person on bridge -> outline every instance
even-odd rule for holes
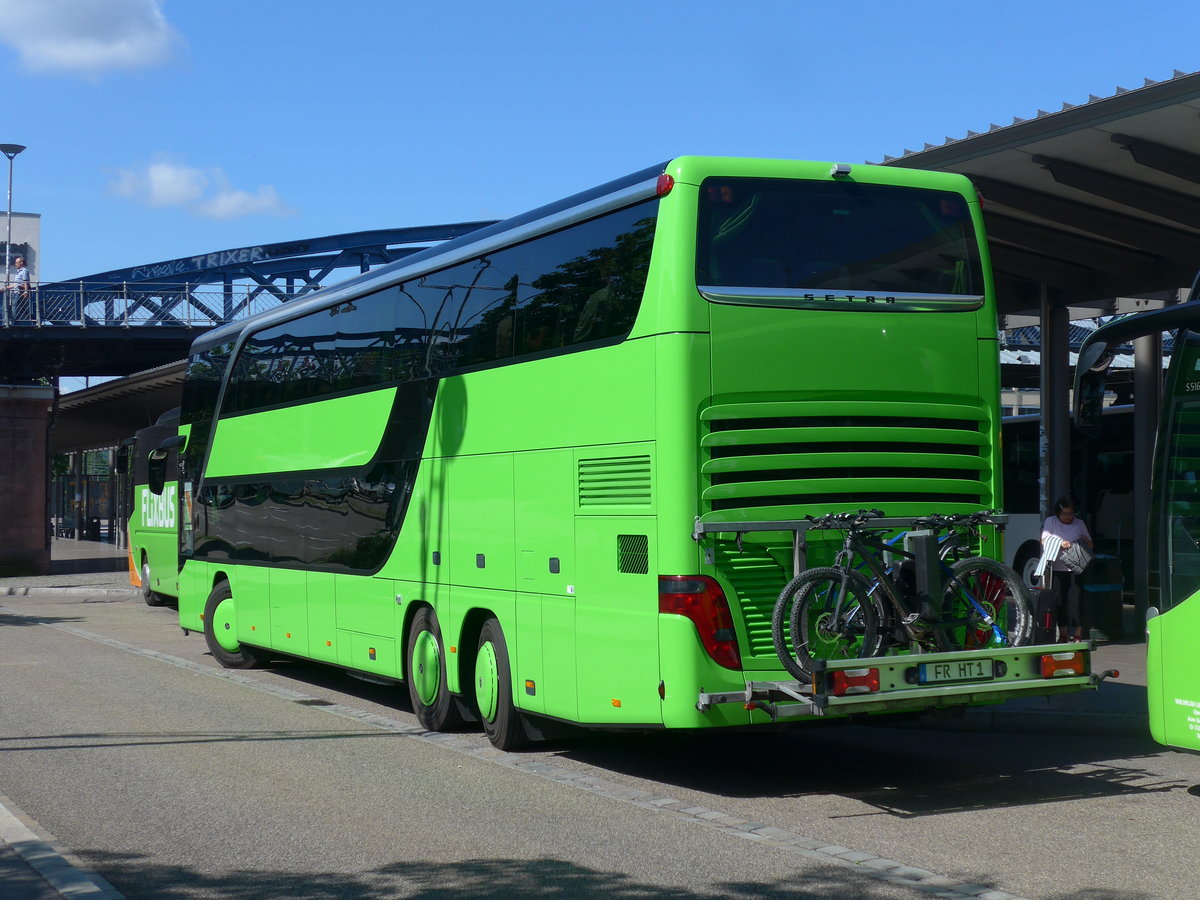
[[[32,310],[28,308],[28,299],[30,295],[30,278],[24,256],[17,256],[14,261],[16,268],[11,281],[3,287],[10,312],[10,321],[32,315]],[[16,302],[17,298],[24,301],[19,308]],[[15,290],[16,298],[12,297]]]

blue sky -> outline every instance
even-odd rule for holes
[[[42,214],[41,280],[53,280],[228,248],[356,230],[503,217],[683,153],[872,161],[1071,103],[1200,68],[1200,4],[1193,2],[886,2],[603,2],[386,2],[382,0],[0,0],[0,73],[8,102],[0,140],[29,146],[15,162],[14,209]]]

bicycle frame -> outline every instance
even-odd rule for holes
[[[927,644],[930,638],[921,625],[940,627],[968,622],[946,621],[926,615],[911,600],[916,599],[892,575],[899,565],[887,566],[879,559],[879,553],[892,553],[908,559],[916,559],[916,554],[895,547],[909,532],[903,532],[890,538],[881,537],[886,531],[877,524],[869,526],[864,522],[847,523],[842,550],[837,555],[834,564],[845,572],[861,570],[865,566],[873,577],[869,593],[881,592],[897,615],[897,620],[912,644]],[[939,599],[954,576],[952,568],[946,564],[946,556],[960,546],[962,531],[978,524],[973,517],[962,523],[943,518],[914,522],[947,531],[938,540],[938,557],[940,580],[936,586],[930,585]],[[966,585],[961,584],[963,594],[983,623],[990,628],[995,639],[1001,645],[1011,645],[1011,641],[985,606]],[[839,627],[843,626],[842,612],[849,578],[843,574],[834,611],[834,621]],[[855,555],[862,561],[853,565]]]

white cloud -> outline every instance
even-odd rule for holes
[[[283,202],[272,185],[263,185],[253,194],[243,190],[226,187],[196,206],[196,210],[199,214],[216,219],[230,219],[248,215],[267,214],[276,215],[285,214],[291,211]]]
[[[0,40],[15,50],[26,68],[36,71],[62,71],[92,75],[108,70],[149,67],[165,62],[181,39],[167,21],[161,7],[161,0],[0,0]]]
[[[151,207],[182,207],[199,216],[222,220],[252,215],[288,215],[294,212],[282,199],[272,185],[261,185],[253,192],[235,188],[220,168],[201,169],[160,157],[140,168],[119,170],[109,184],[112,192]]]

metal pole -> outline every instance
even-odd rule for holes
[[[9,166],[7,211],[7,231],[5,249],[5,274],[4,278],[6,318],[8,309],[13,308],[10,286],[10,260],[11,240],[12,206],[13,162],[14,155],[8,155]]]
[[[10,270],[12,223],[12,196],[14,161],[14,155],[8,155],[9,164],[8,169],[7,214],[7,224],[5,266],[5,281],[6,287],[10,282]]]
[[[1162,334],[1154,333],[1134,340],[1134,472],[1133,509],[1134,637],[1144,638],[1144,629],[1137,623],[1144,623],[1147,609],[1156,598],[1151,596],[1149,573],[1151,567],[1149,530],[1151,474],[1154,444],[1162,395]]]
[[[1068,312],[1065,308],[1055,305],[1049,287],[1041,285],[1040,413],[1039,446],[1040,457],[1039,488],[1040,517],[1052,515],[1050,508],[1056,498],[1070,491],[1069,454],[1070,433],[1068,416],[1069,398]]]
[[[11,305],[11,297],[7,297],[10,285],[10,272],[12,225],[12,197],[14,158],[25,149],[25,145],[9,144],[0,144],[0,150],[7,158],[9,162],[9,169],[7,201],[7,227],[5,261],[5,290],[7,303],[6,307]]]

